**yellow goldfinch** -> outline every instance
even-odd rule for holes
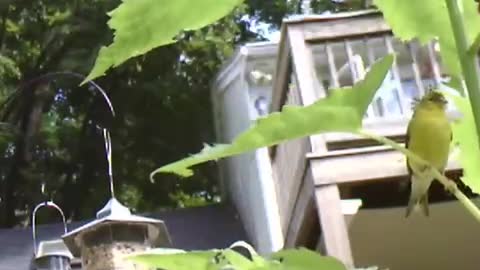
[[[446,114],[446,108],[447,102],[444,96],[440,92],[430,91],[416,104],[413,115],[408,125],[406,143],[406,148],[413,152],[443,173],[448,161],[450,142],[452,138],[452,130]],[[425,166],[411,161],[407,157],[407,166],[411,182],[411,192],[410,197],[406,211],[407,218],[418,204],[426,216],[429,216],[428,201],[428,191],[431,184],[434,179],[427,171]]]

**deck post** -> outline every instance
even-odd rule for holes
[[[315,191],[314,195],[321,229],[320,245],[317,245],[317,249],[319,248],[323,249],[326,255],[335,257],[344,263],[347,268],[353,268],[353,258],[347,228],[344,217],[341,210],[341,202],[338,185],[334,184],[330,184],[328,185],[322,185],[315,187]]]

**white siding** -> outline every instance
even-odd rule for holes
[[[228,192],[228,196],[233,202],[238,210],[250,240],[259,253],[263,254],[278,250],[283,247],[283,237],[281,233],[274,185],[271,172],[271,163],[266,149],[259,150],[228,158],[220,162],[222,179]],[[260,95],[265,96],[268,103],[271,93],[271,86],[250,90],[245,74],[246,70],[247,51],[243,49],[230,65],[230,69],[222,74],[213,90],[213,97],[216,114],[217,138],[223,143],[229,143],[242,132],[249,128],[258,115],[254,105]]]

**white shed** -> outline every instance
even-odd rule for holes
[[[218,143],[229,143],[239,134],[251,126],[252,122],[260,116],[268,112],[272,91],[272,77],[275,67],[275,59],[277,51],[277,44],[267,43],[257,43],[240,46],[230,62],[226,64],[215,81],[212,92],[212,99],[217,139]],[[271,172],[271,164],[267,149],[259,149],[259,150],[230,158],[220,161],[220,169],[221,181],[224,185],[224,194],[228,193],[239,212],[249,237],[259,253],[267,253],[283,248],[283,238],[281,230],[275,188]]]

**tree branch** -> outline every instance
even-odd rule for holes
[[[6,35],[6,21],[8,16],[10,12],[10,10],[7,6],[2,14],[1,24],[0,29],[0,50],[1,52],[4,48],[4,46]]]

